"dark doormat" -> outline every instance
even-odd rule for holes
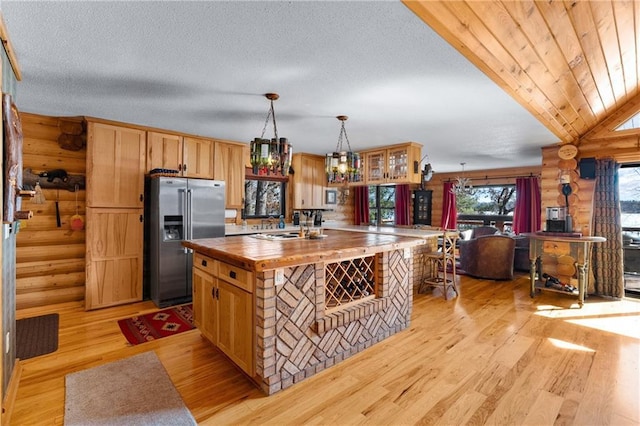
[[[56,351],[58,347],[58,335],[59,315],[56,313],[36,317],[20,319],[16,321],[16,358],[23,360],[50,353]]]

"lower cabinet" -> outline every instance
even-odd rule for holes
[[[97,208],[86,208],[87,223],[86,232],[86,267],[85,308],[88,310],[107,307],[140,301],[143,297],[142,285],[143,271],[143,209]]]
[[[254,317],[253,276],[251,272],[236,267],[195,253],[193,265],[193,292],[194,322],[204,336],[214,344],[245,372],[251,376],[255,374],[254,349]],[[242,282],[228,282],[235,281],[241,276]],[[227,281],[225,277],[233,277]]]

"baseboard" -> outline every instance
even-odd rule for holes
[[[7,391],[4,399],[2,403],[1,425],[9,425],[14,406],[21,377],[22,369],[22,365],[18,359],[16,359],[12,373],[7,387]]]

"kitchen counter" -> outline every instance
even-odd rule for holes
[[[201,333],[222,351],[268,394],[275,393],[311,376],[385,339],[409,326],[413,299],[413,265],[412,249],[427,244],[425,239],[396,235],[324,229],[325,239],[296,238],[281,240],[262,240],[247,235],[185,241],[183,245],[194,250],[194,320]]]
[[[302,238],[283,241],[272,241],[253,238],[248,235],[191,240],[184,241],[183,245],[197,252],[238,266],[252,271],[264,271],[302,263],[325,262],[338,260],[350,256],[365,256],[388,250],[410,248],[424,243],[422,240],[399,235],[358,232],[330,229],[325,229],[323,233],[326,237],[321,239],[314,239]]]

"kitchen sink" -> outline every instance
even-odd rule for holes
[[[291,239],[296,239],[301,238],[297,232],[285,233],[267,234],[261,233],[263,234],[256,234],[250,235],[252,238],[275,241]]]

